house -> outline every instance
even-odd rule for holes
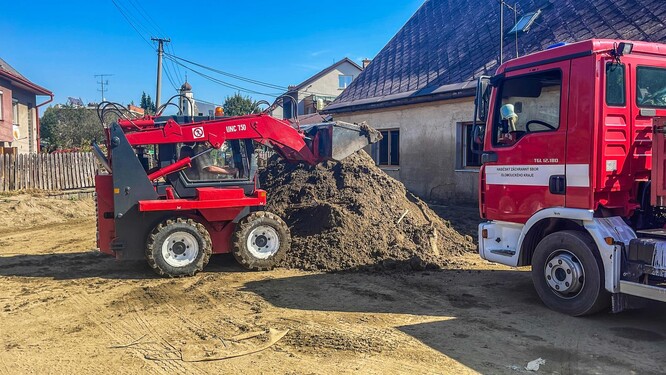
[[[34,153],[39,152],[39,121],[38,108],[52,101],[53,97],[52,92],[32,82],[22,75],[6,62],[0,58],[0,147],[4,152],[23,153]],[[37,96],[48,96],[51,98],[37,104]]]
[[[358,77],[363,68],[345,56],[345,58],[329,66],[296,86],[289,86],[289,90],[285,94],[283,105],[281,109],[279,108],[273,112],[273,116],[279,118],[290,119],[299,116],[313,114],[322,109],[331,102]]]
[[[354,122],[366,121],[372,126],[381,130],[385,136],[381,143],[369,150],[377,163],[390,174],[400,180],[412,191],[427,200],[475,201],[478,196],[478,174],[480,159],[469,148],[474,107],[475,79],[481,75],[492,75],[498,66],[500,43],[500,2],[496,0],[463,1],[427,0],[388,43],[359,76],[324,112],[333,115],[335,120]],[[509,2],[511,8],[505,5],[504,18],[503,56],[505,60],[542,50],[559,42],[573,42],[593,38],[609,38],[666,42],[666,2],[659,0],[518,0]]]

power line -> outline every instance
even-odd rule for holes
[[[186,77],[183,80],[183,75],[181,71],[179,66],[172,61],[170,59],[169,62],[175,70],[176,70],[179,81],[183,82],[187,80]],[[175,51],[173,46],[173,42],[168,44],[168,50],[169,48],[171,54],[175,56]]]
[[[168,58],[185,62],[202,68],[219,74],[240,80],[245,82],[267,87],[268,88],[276,89],[284,91],[288,91],[288,87],[282,86],[261,81],[241,76],[210,67],[204,65],[196,62],[173,55],[174,54],[164,53]]]
[[[166,38],[166,34],[162,28],[154,20],[141,4],[141,3],[135,0],[129,0],[128,4],[136,11],[132,14],[138,15],[139,21],[145,21],[143,22],[139,22],[140,25],[144,25],[151,30],[143,29],[149,34],[157,35],[163,38]],[[182,74],[177,66],[172,61],[168,61],[172,69],[171,76],[173,81],[182,81]],[[170,53],[175,54],[172,43],[167,45],[167,49]],[[168,68],[168,64],[164,66]]]
[[[157,31],[154,33],[163,37],[167,34],[160,28],[159,24],[154,21],[150,15],[141,4],[141,3],[134,0],[129,0],[129,4],[135,9],[137,10],[136,14],[137,14],[147,22],[143,23],[148,26],[152,27],[153,31]]]
[[[155,48],[154,47],[142,33],[138,30],[137,26],[131,21],[129,17],[125,12],[115,0],[111,0],[114,5],[116,8],[127,22],[135,31],[151,48]]]
[[[172,60],[177,64],[189,70],[202,77],[225,87],[244,92],[255,94],[268,96],[272,97],[276,97],[281,94],[275,94],[262,92],[250,89],[240,86],[224,81],[218,79],[183,64],[176,60]],[[171,60],[170,54],[165,54],[166,58]]]

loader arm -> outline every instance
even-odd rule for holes
[[[340,160],[354,152],[381,139],[381,133],[367,126],[338,122],[334,122],[311,125],[298,131],[288,123],[265,114],[251,115],[180,124],[171,119],[159,124],[155,118],[146,118],[139,120],[122,120],[118,122],[124,131],[127,139],[132,146],[156,144],[169,144],[207,141],[217,149],[227,140],[238,140],[249,139],[270,147],[288,162],[304,162],[310,164],[316,164],[325,160]]]

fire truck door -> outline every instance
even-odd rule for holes
[[[565,61],[507,72],[496,88],[497,95],[490,113],[491,126],[486,135],[483,159],[485,174],[484,192],[487,219],[524,223],[536,212],[547,207],[565,206],[566,182],[565,172],[565,152],[566,144],[568,89],[570,62]]]

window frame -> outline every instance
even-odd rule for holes
[[[518,143],[523,138],[531,134],[542,133],[557,132],[560,128],[562,120],[562,92],[564,85],[564,71],[560,68],[546,69],[548,70],[538,71],[533,73],[523,74],[507,77],[501,81],[500,85],[497,89],[497,99],[495,105],[491,133],[491,141],[492,147],[501,148],[511,147]],[[558,121],[556,129],[551,130],[551,129],[530,132],[526,132],[522,137],[518,139],[512,144],[502,144],[498,142],[498,136],[497,127],[500,126],[500,110],[503,101],[502,97],[506,82],[510,80],[519,79],[534,76],[547,74],[552,72],[558,72],[560,76],[560,89],[557,109],[558,111]]]
[[[382,142],[381,140],[373,145],[372,156],[377,166],[390,168],[393,167],[400,167],[400,128],[391,128],[389,129],[377,129],[387,141],[387,163],[381,163],[381,152]],[[393,145],[393,139],[392,134],[397,132],[398,141],[396,146],[395,144],[396,149],[397,159],[398,159],[397,164],[393,164],[391,152]],[[383,134],[386,133],[386,136]]]
[[[639,79],[639,70],[643,69],[654,70],[660,70],[666,72],[666,68],[662,67],[658,67],[646,65],[637,65],[636,68],[636,76],[635,83],[636,81],[635,92],[635,100],[637,108],[647,108],[662,109],[666,109],[666,105],[660,106],[648,105],[639,103],[639,89],[638,85]]]
[[[2,90],[0,90],[0,121],[3,121],[4,119],[4,94]]]
[[[474,164],[468,166],[468,156],[471,151],[470,148],[470,143],[473,142],[473,122],[458,122],[458,131],[457,133],[459,142],[457,142],[458,149],[457,152],[457,161],[456,166],[458,170],[463,170],[478,171],[482,165],[480,155],[477,156],[478,160],[478,165]]]
[[[604,76],[605,82],[605,102],[607,106],[616,107],[625,107],[627,103],[627,97],[626,66],[622,63],[618,64],[615,62],[608,61],[605,66],[605,78]],[[608,68],[611,65],[617,65],[621,69],[622,73],[623,87],[623,99],[622,103],[609,103],[608,98],[608,85],[609,81]]]
[[[339,86],[338,88],[342,90],[346,89],[352,82],[354,78],[354,76],[353,75],[339,74],[338,76],[339,82]],[[342,81],[343,77],[348,77],[350,78],[348,84],[346,81],[344,86],[342,85]]]
[[[18,126],[19,124],[19,100],[15,98],[12,98],[12,124]]]

